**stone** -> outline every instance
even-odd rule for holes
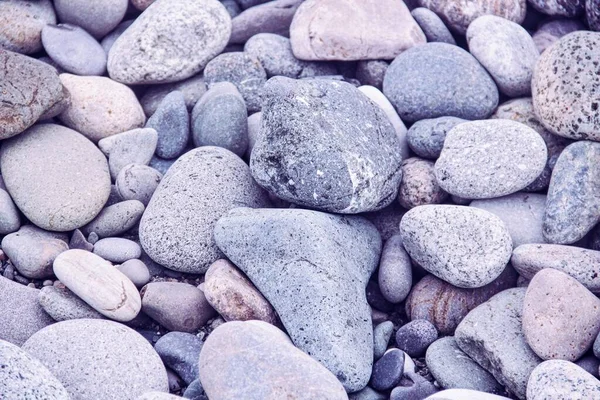
[[[483,199],[504,196],[517,192],[532,183],[545,168],[548,156],[546,144],[537,132],[525,125],[514,121],[501,119],[493,119],[482,121],[474,121],[461,124],[455,127],[447,134],[442,152],[435,165],[435,173],[440,187],[447,192],[461,197],[473,199]]]
[[[131,0],[132,5],[137,9],[141,11],[143,11],[147,9],[150,5],[156,1],[157,0]]]
[[[12,199],[6,190],[0,189],[0,235],[6,235],[15,232],[20,228],[21,224],[21,220],[19,212]]]
[[[585,0],[573,0],[569,1],[553,0],[529,0],[529,2],[534,9],[544,14],[552,16],[559,16],[572,18],[581,15],[585,10]]]
[[[367,385],[365,388],[357,392],[349,394],[349,399],[352,400],[388,400],[388,397],[383,394],[378,392],[374,390]]]
[[[318,79],[297,81],[282,77],[273,77],[265,86],[266,97],[262,113],[261,133],[252,151],[250,166],[254,177],[259,184],[280,198],[300,205],[336,213],[355,213],[378,210],[390,204],[396,196],[401,175],[400,144],[394,129],[383,111],[363,94],[349,83]],[[357,142],[356,137],[365,137],[364,141]],[[304,117],[307,113],[311,115],[309,119]]]
[[[24,54],[30,54],[42,51],[41,32],[44,26],[49,25],[56,24],[56,16],[53,5],[51,0],[27,0],[25,1],[19,0],[0,1],[0,48]]]
[[[212,146],[223,147],[242,158],[248,146],[248,119],[246,103],[234,84],[228,82],[218,82],[212,86],[193,108],[192,115],[192,137],[195,147]]]
[[[389,63],[383,60],[362,60],[358,62],[356,68],[356,77],[361,83],[361,84],[375,87],[381,91],[382,89],[383,81],[385,73],[389,65]]]
[[[363,216],[375,225],[381,235],[382,240],[386,240],[399,233],[399,224],[406,211],[395,201],[388,206],[380,210],[373,212],[369,212],[361,214]]]
[[[167,393],[161,392],[146,392],[141,396],[136,398],[136,400],[176,400],[181,399],[181,397]],[[166,372],[169,374],[169,371]]]
[[[153,115],[164,98],[170,93],[174,91],[179,91],[184,95],[184,99],[187,109],[191,110],[197,102],[204,94],[207,90],[202,73],[178,82],[150,86],[141,98],[140,102],[147,116]]]
[[[42,41],[44,49],[51,59],[59,65],[64,71],[78,75],[95,75],[100,76],[105,73],[107,56],[102,47],[90,34],[78,26],[67,24],[60,24],[58,25],[46,25],[42,30]]]
[[[497,381],[521,399],[525,399],[527,383],[532,370],[543,361],[531,350],[526,341],[522,326],[522,312],[526,288],[514,288],[502,291],[470,312],[457,327],[455,334],[455,340],[461,350],[494,376]]]
[[[478,17],[484,15],[495,15],[520,24],[524,21],[527,7],[525,0],[479,0],[475,2],[461,2],[457,4],[454,0],[419,0],[419,5],[428,8],[440,17],[451,30],[463,35],[465,34],[469,25]]]
[[[286,36],[289,36],[289,28],[295,13],[303,0],[274,0],[246,9],[232,20],[232,28],[229,43],[243,43],[253,36],[260,33],[273,33]]]
[[[545,50],[562,37],[572,32],[587,29],[581,21],[573,19],[551,19],[540,25],[537,31],[532,36],[541,55]],[[588,21],[589,19],[589,13],[588,15]]]
[[[580,358],[592,345],[600,330],[600,300],[580,283],[568,275],[556,269],[546,268],[535,274],[528,286],[523,305],[523,330],[528,344],[535,353],[544,360],[559,359],[574,361]]]
[[[447,205],[427,205],[414,208],[405,214],[400,223],[400,233],[404,247],[413,260],[427,271],[456,286],[464,288],[477,288],[489,284],[501,274],[509,260],[512,250],[512,240],[508,230],[500,218],[489,212],[470,207]]]
[[[167,375],[160,358],[145,339],[135,331],[121,324],[112,321],[93,319],[79,319],[56,323],[36,333],[23,345],[23,349],[41,361],[63,384],[72,398],[91,399],[107,398],[132,399],[148,391],[168,391]]]
[[[423,355],[431,343],[438,339],[438,333],[434,325],[430,322],[426,320],[419,320],[417,319],[410,322],[398,329],[395,336],[397,346],[404,351],[411,357],[418,357]]]
[[[500,91],[510,97],[517,97],[531,94],[531,81],[534,69],[539,53],[534,41],[528,32],[518,24],[504,18],[493,15],[483,15],[474,20],[467,29],[466,36],[470,52],[486,69],[494,79]]]
[[[497,382],[493,376],[463,352],[458,346],[454,338],[450,336],[436,340],[428,348],[426,354],[426,362],[428,370],[441,387],[447,389],[467,389],[490,393],[502,393],[505,389]]]
[[[386,72],[383,84],[383,92],[394,106],[403,121],[414,122],[424,119],[451,116],[467,119],[485,119],[492,113],[498,104],[499,97],[496,85],[490,76],[473,56],[461,48],[445,43],[429,43],[406,50],[393,60]],[[469,76],[469,83],[465,84],[465,76]]]
[[[31,126],[46,113],[54,107],[60,106],[69,96],[58,77],[56,70],[44,63],[26,56],[1,49],[2,34],[0,29],[0,63],[5,66],[0,74],[0,122],[0,139],[5,139],[17,135]],[[10,1],[0,3],[0,22],[2,17],[2,8],[7,4],[13,4],[17,2]],[[2,22],[0,26],[5,27]]]
[[[585,0],[585,8],[586,20],[591,30],[596,31],[600,30],[600,3],[596,0]]]
[[[76,25],[84,29],[98,39],[103,37],[116,28],[123,18],[127,10],[128,1],[124,0],[102,0],[97,2],[91,3],[84,0],[54,0],[54,6],[60,22]]]
[[[117,190],[122,199],[126,201],[131,200],[138,200],[146,207],[159,184],[163,175],[155,169],[145,165],[133,164],[129,164],[121,169],[116,179],[116,184]]]
[[[117,269],[125,275],[133,282],[136,287],[140,288],[146,284],[150,281],[150,273],[148,267],[144,263],[144,262],[138,259],[131,259],[126,261],[120,265],[116,266]]]
[[[262,112],[258,112],[249,116],[247,120],[248,145],[245,156],[246,159],[250,159],[252,151],[260,133],[261,127],[262,116]]]
[[[414,123],[407,132],[407,142],[411,150],[419,156],[428,159],[437,159],[441,154],[445,139],[448,132],[457,125],[468,121],[464,119],[453,117],[440,117],[429,119],[423,119]]]
[[[103,209],[96,217],[96,218],[82,228],[83,232],[88,235],[93,231],[101,238],[121,235],[135,226],[140,219],[145,209],[143,204],[137,200],[127,200],[118,202]]]
[[[200,354],[199,368],[202,385],[208,397],[212,400],[239,398],[251,400],[271,397],[280,398],[310,399],[315,398],[333,400],[347,399],[347,395],[342,386],[335,376],[322,365],[305,353],[297,349],[283,332],[271,325],[262,321],[233,321],[222,324],[207,339]],[[222,352],[225,347],[228,351]]]
[[[153,128],[140,128],[116,134],[102,139],[98,142],[98,146],[107,157],[111,176],[115,180],[123,168],[131,164],[147,165],[150,161],[155,151],[158,140],[158,134]]]
[[[435,13],[428,9],[423,7],[419,7],[412,10],[411,14],[425,34],[427,42],[444,42],[452,45],[456,45],[456,42],[453,36],[439,16]]]
[[[374,364],[370,384],[374,389],[382,391],[394,388],[400,381],[403,375],[404,357],[404,352],[397,349],[392,349],[387,352],[378,360]]]
[[[32,399],[65,400],[69,399],[69,394],[61,382],[38,360],[33,357],[27,352],[22,350],[17,346],[6,341],[0,340],[0,390],[3,396],[8,399]]]
[[[595,377],[576,365],[570,362],[562,360],[550,360],[542,363],[532,371],[527,387],[527,399],[536,400],[548,399],[550,398],[558,400],[579,399],[591,399],[597,397],[600,390],[600,383]]]
[[[173,164],[174,164],[177,159],[172,159],[168,160],[162,159],[156,156],[156,155],[154,156],[153,156],[149,164],[149,166],[155,169],[164,175]],[[189,147],[188,149],[185,150],[189,150]]]
[[[160,338],[156,343],[154,348],[166,366],[175,371],[188,385],[198,378],[199,374],[198,364],[199,360],[199,356],[203,345],[203,341],[193,334],[182,332],[169,332]]]
[[[77,249],[72,249],[62,253],[54,260],[54,272],[57,278],[69,289],[94,309],[103,315],[117,321],[127,322],[136,317],[141,308],[141,301],[139,293],[132,282],[123,274],[115,268],[107,261],[92,253]]]
[[[204,273],[212,263],[223,256],[213,240],[213,230],[217,220],[231,209],[239,206],[266,207],[270,205],[268,197],[254,181],[246,164],[239,158],[227,150],[216,147],[207,146],[195,149],[185,154],[167,171],[142,217],[139,230],[140,242],[143,248],[154,261],[173,270],[190,273]]]
[[[139,244],[131,240],[123,238],[113,237],[108,237],[97,241],[94,245],[93,253],[101,257],[106,260],[117,263],[121,263],[133,259],[141,257],[141,248]]]
[[[378,283],[382,294],[385,299],[392,303],[399,303],[405,300],[411,290],[412,284],[412,263],[409,255],[403,247],[401,235],[396,234],[385,241],[380,259],[378,273]]]
[[[232,321],[261,320],[276,325],[277,319],[275,312],[270,304],[246,277],[233,265],[228,260],[218,260],[210,266],[205,275],[205,279],[203,291],[209,304],[223,317],[225,321]]]
[[[109,76],[116,81],[127,84],[152,84],[174,82],[188,78],[199,72],[217,55],[225,48],[231,32],[231,19],[224,6],[216,0],[191,1],[187,0],[159,0],[146,10],[117,40],[110,49],[107,65]]]
[[[81,227],[94,219],[107,201],[110,191],[110,178],[105,157],[91,142],[77,132],[59,125],[49,124],[38,124],[25,132],[4,142],[0,154],[0,166],[7,189],[16,205],[31,222],[43,229],[55,231],[68,231]]]
[[[441,189],[437,182],[434,170],[434,162],[415,157],[403,160],[402,165],[402,177],[399,188],[398,195],[398,201],[403,208],[410,209],[421,205],[434,204],[442,204],[448,197],[448,193]]]
[[[20,346],[31,336],[38,331],[55,322],[50,316],[46,314],[38,302],[38,295],[40,291],[12,281],[0,276],[0,339],[14,344]]]
[[[125,31],[135,20],[134,19],[130,19],[124,21],[117,26],[113,31],[108,34],[102,39],[101,44],[107,56],[109,52],[114,43]]]
[[[145,115],[133,91],[126,86],[105,77],[84,77],[68,74],[61,74],[60,78],[62,83],[71,95],[71,104],[58,118],[69,127],[79,132],[94,142],[109,136],[143,126],[145,122]]]
[[[141,292],[142,300],[142,311],[170,331],[193,332],[205,325],[208,320],[214,316],[215,312],[207,301],[203,292],[192,285],[186,283],[176,282],[151,282],[144,287]]]
[[[593,355],[588,353],[588,354],[576,361],[574,363],[596,378],[598,378],[599,374],[600,360]]]
[[[183,398],[187,399],[196,400],[209,400],[205,393],[200,381],[198,378],[188,385],[183,394]]]
[[[12,233],[4,237],[1,243],[1,247],[3,251],[20,274],[28,278],[39,279],[50,277],[53,275],[52,266],[55,258],[61,253],[69,249],[69,247],[65,240],[56,234],[42,230],[32,225],[24,225],[18,232]]]
[[[60,285],[58,286],[44,286],[39,292],[39,303],[46,313],[51,316],[54,320],[59,322],[67,320],[84,318],[89,319],[102,319],[104,316],[95,310],[64,286]]]
[[[600,175],[600,167],[596,162],[600,154],[600,144],[588,141],[578,141],[566,147],[560,155],[555,165],[549,187],[545,212],[543,220],[543,232],[546,242],[560,244],[572,244],[583,238],[600,220],[600,192],[593,183]]]
[[[437,388],[430,382],[423,378],[419,377],[421,379],[416,379],[414,382],[411,378],[404,384],[393,389],[390,394],[390,400],[419,399],[424,399],[437,392]],[[419,375],[413,375],[414,378]]]
[[[179,157],[183,152],[188,142],[190,131],[190,118],[187,111],[184,94],[179,91],[173,91],[165,96],[158,106],[156,110],[148,120],[145,127],[154,129],[158,135],[158,139],[156,149],[156,155],[163,158],[169,159]]]
[[[509,398],[488,393],[469,389],[450,389],[446,390],[443,390],[432,395],[425,400],[462,400],[466,399],[473,400],[509,400]]]
[[[378,360],[383,356],[386,351],[391,337],[394,329],[394,325],[392,321],[386,321],[381,323],[374,327],[373,338],[374,336],[374,360]]]

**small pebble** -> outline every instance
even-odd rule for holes
[[[116,266],[116,268],[129,278],[133,282],[136,287],[141,288],[150,281],[150,273],[147,267],[141,260],[137,259],[131,259],[124,262],[123,264]]]
[[[133,241],[127,239],[111,237],[107,238],[101,239],[94,244],[93,253],[109,261],[119,263],[125,262],[125,261],[138,258],[141,256],[141,249],[140,245]]]
[[[156,110],[148,120],[146,124],[146,128],[152,128],[157,132],[158,136],[156,151],[157,156],[167,159],[176,158],[182,154],[187,144],[190,133],[190,117],[187,110],[183,93],[179,91],[173,91],[163,98]]]
[[[389,341],[392,335],[394,328],[393,322],[389,321],[385,321],[375,326],[373,335],[374,337],[374,359],[377,360],[382,357],[387,349]]]
[[[135,129],[117,134],[103,139],[98,142],[98,146],[103,153],[108,156],[108,160],[111,177],[115,180],[124,167],[130,164],[148,165],[156,149],[158,138],[157,132],[151,128],[143,128],[141,129]]]
[[[173,370],[189,385],[198,378],[198,362],[201,349],[203,345],[203,341],[193,334],[181,332],[169,332],[158,340],[154,347],[157,352],[166,366]]]
[[[160,172],[146,165],[130,164],[122,167],[116,178],[116,184],[117,190],[121,198],[126,201],[136,200],[147,206],[152,196],[159,184],[163,176]]]
[[[409,356],[414,357],[422,356],[430,345],[438,338],[438,333],[434,325],[426,320],[414,320],[399,328],[395,337],[397,347],[406,352]]]
[[[381,358],[374,363],[370,384],[374,389],[382,391],[391,389],[397,385],[402,377],[404,364],[404,352],[397,349],[391,349],[384,354]]]

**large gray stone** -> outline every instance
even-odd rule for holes
[[[56,24],[56,17],[53,5],[51,0],[10,0],[0,2],[0,47],[12,51],[24,54],[31,54],[42,50],[41,36],[41,32],[44,26],[48,24]]]
[[[527,400],[543,400],[550,399],[555,400],[592,399],[596,399],[600,390],[600,382],[595,377],[576,365],[570,362],[562,360],[550,360],[542,363],[532,371],[527,387]]]

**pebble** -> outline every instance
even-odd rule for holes
[[[397,202],[393,202],[388,206],[380,210],[373,212],[369,212],[361,214],[363,216],[375,225],[381,236],[384,241],[399,233],[399,223],[406,211]]]
[[[600,391],[600,382],[595,377],[576,365],[570,362],[562,360],[550,360],[542,363],[532,371],[527,387],[527,400],[539,400],[548,399],[559,400],[582,399],[592,399],[597,398]]]
[[[76,295],[101,314],[116,321],[128,322],[136,317],[141,307],[140,295],[131,281],[107,261],[95,254],[83,250],[73,249],[62,253],[54,260],[54,273],[61,282]]]
[[[207,321],[215,315],[215,310],[211,307],[202,291],[190,284],[178,282],[151,282],[144,287],[141,292],[142,298],[142,311],[168,330],[184,332],[193,332],[205,325]]]
[[[88,140],[77,132],[61,126],[52,124],[38,124],[27,131],[4,142],[0,154],[0,164],[3,177],[9,193],[17,206],[29,220],[42,229],[57,231],[68,231],[81,227],[89,222],[100,212],[110,193],[110,179],[106,160],[100,151]]]
[[[374,339],[374,360],[378,360],[383,356],[386,351],[394,329],[394,325],[392,321],[386,321],[381,323],[374,327],[373,335]]]
[[[596,31],[600,30],[600,3],[596,0],[585,0],[585,8],[586,20],[591,30]],[[581,27],[582,30],[585,30],[585,27]]]
[[[381,91],[383,83],[384,76],[386,71],[389,66],[389,63],[383,60],[362,60],[357,62],[356,69],[356,77],[361,83],[361,84],[375,87]]]
[[[247,120],[248,145],[245,156],[245,158],[249,160],[251,156],[252,151],[255,145],[261,130],[262,118],[262,112],[258,112],[249,116]]]
[[[64,286],[44,286],[39,292],[39,303],[46,313],[52,317],[55,321],[62,321],[74,319],[102,319],[104,316],[95,310]]]
[[[452,45],[456,45],[456,42],[453,36],[439,16],[435,13],[427,8],[423,7],[419,7],[412,10],[411,14],[425,34],[427,42],[444,42]]]
[[[313,358],[296,348],[285,334],[275,327],[262,321],[233,321],[222,324],[207,339],[200,354],[199,368],[202,385],[208,397],[212,400],[221,400],[237,398],[251,400],[269,398],[285,398],[308,399],[314,398],[336,400],[347,399],[347,395],[337,378],[322,365]]]
[[[401,236],[396,234],[385,241],[380,259],[378,273],[378,281],[379,287],[384,298],[391,303],[399,303],[405,300],[411,290],[413,277],[412,276],[412,263],[410,257],[403,246]]]
[[[400,381],[403,375],[404,357],[404,352],[397,349],[392,349],[387,352],[378,360],[374,364],[370,384],[374,389],[382,391],[388,390],[394,388]]]
[[[214,84],[196,104],[192,112],[192,138],[195,146],[215,146],[225,148],[242,158],[248,146],[248,115],[245,101],[235,85],[229,82],[219,82]]]
[[[0,386],[3,396],[7,399],[24,399],[69,400],[69,394],[63,385],[40,361],[33,357],[27,352],[22,350],[17,346],[6,341],[0,340]]]
[[[411,150],[419,156],[423,158],[436,160],[439,157],[442,151],[445,139],[448,132],[457,125],[468,121],[464,119],[453,117],[439,117],[430,119],[423,119],[414,123],[407,132],[407,142]]]
[[[93,245],[89,243],[83,233],[78,229],[74,230],[68,245],[70,249],[79,249],[88,251],[92,251]]]
[[[206,395],[199,379],[196,379],[186,388],[183,394],[183,398],[187,399],[196,400],[208,400],[208,397]]]
[[[140,128],[131,130],[113,135],[100,140],[97,145],[107,157],[111,176],[115,180],[123,168],[131,164],[147,165],[150,161],[156,149],[158,138],[157,132],[151,128]]]
[[[137,9],[141,11],[143,11],[148,8],[151,4],[155,2],[157,0],[131,0],[132,5]]]
[[[223,256],[213,240],[213,230],[217,220],[231,209],[239,206],[260,207],[267,207],[270,203],[266,195],[253,180],[248,167],[242,160],[227,150],[216,147],[207,146],[192,150],[181,157],[177,161],[166,173],[154,194],[140,222],[139,234],[142,247],[155,262],[177,271],[189,273],[204,273],[212,263]]]
[[[198,378],[199,373],[198,368],[199,355],[203,345],[203,341],[193,334],[182,332],[169,332],[160,338],[156,343],[154,348],[161,358],[165,365],[173,370],[189,385]]]
[[[406,384],[407,386],[402,385],[394,388],[390,394],[390,400],[403,400],[407,399],[411,400],[415,399],[421,400],[427,398],[431,395],[437,392],[437,388],[430,382],[422,378],[414,382],[410,381]]]
[[[489,116],[498,105],[499,96],[496,85],[490,76],[473,56],[461,48],[445,43],[427,43],[404,51],[391,63],[386,72],[383,84],[383,92],[394,106],[403,121],[414,122],[424,119],[451,116],[467,119],[483,119]],[[465,76],[469,76],[469,85],[465,84]]]
[[[365,388],[357,392],[351,393],[348,398],[351,400],[388,400],[387,396],[374,390],[367,385]]]
[[[427,271],[456,286],[464,288],[476,288],[489,284],[501,274],[509,260],[512,250],[512,241],[508,230],[500,218],[486,211],[468,207],[448,205],[427,205],[414,208],[405,214],[400,224],[400,232],[404,247],[413,260]]]
[[[121,21],[125,15],[128,5],[128,0],[102,0],[97,2],[91,3],[84,0],[54,0],[54,6],[60,22],[76,25],[84,29],[96,38],[102,38],[114,29]]]
[[[68,245],[62,236],[40,229],[33,225],[24,225],[18,232],[12,233],[2,238],[1,247],[3,251],[20,274],[28,278],[41,279],[53,276],[52,266],[55,258],[61,253],[69,249]]]
[[[116,178],[116,186],[119,194],[123,200],[138,200],[146,207],[159,184],[162,178],[162,174],[156,170],[146,165],[130,164],[122,168]]]
[[[436,179],[433,162],[415,157],[411,157],[403,161],[401,166],[402,174],[402,179],[400,183],[398,194],[398,201],[403,208],[410,209],[421,205],[434,204],[442,204],[448,197],[448,193],[441,189]]]
[[[154,129],[158,135],[158,139],[156,149],[156,155],[162,158],[169,159],[179,157],[183,152],[188,142],[190,131],[190,118],[186,106],[184,94],[176,90],[166,95],[159,104],[156,110],[148,120],[145,127]]]
[[[338,377],[348,391],[358,391],[366,385],[370,377],[373,357],[373,341],[369,307],[364,296],[366,285],[378,262],[381,249],[381,240],[375,227],[366,220],[359,217],[347,217],[300,209],[235,209],[219,220],[215,227],[214,236],[217,244],[230,261],[239,267],[271,304],[277,313],[295,345],[323,364]],[[344,251],[340,247],[340,243],[344,243]]]
[[[193,1],[189,0],[160,0],[136,19],[134,23],[122,34],[112,46],[108,55],[108,73],[111,78],[124,84],[151,84],[175,82],[191,77],[200,71],[217,55],[225,48],[231,31],[231,19],[224,6],[216,0]]]
[[[574,19],[551,19],[540,25],[537,31],[533,35],[533,39],[540,53],[543,53],[545,50],[562,37],[572,32],[586,29],[582,22]],[[588,15],[588,22],[589,20],[589,13]]]
[[[133,282],[136,287],[140,288],[146,284],[150,281],[150,273],[147,266],[141,260],[137,259],[131,259],[126,261],[120,265],[115,267],[126,276]]]
[[[396,344],[399,348],[407,353],[410,357],[418,357],[423,355],[431,343],[438,339],[438,333],[434,325],[430,322],[426,320],[419,320],[417,319],[410,322],[398,329],[395,336]]]
[[[170,93],[174,91],[179,91],[183,94],[185,103],[188,110],[191,110],[199,99],[203,96],[207,89],[202,73],[190,78],[177,82],[167,84],[151,85],[141,98],[140,102],[146,115],[149,116],[153,115],[164,98]]]
[[[141,255],[141,248],[139,244],[131,240],[123,238],[113,237],[110,237],[101,239],[94,244],[93,253],[101,257],[106,260],[117,263],[121,263],[133,259],[139,258]]]
[[[71,95],[71,104],[58,118],[69,127],[79,132],[94,142],[109,136],[143,126],[145,122],[145,115],[133,91],[126,86],[105,77],[78,76],[69,74],[60,74],[60,80]]]
[[[100,237],[108,237],[121,235],[135,226],[140,219],[145,209],[143,204],[137,200],[127,200],[118,202],[103,209],[96,218],[82,228],[83,232],[88,235],[93,231]]]
[[[509,400],[509,398],[488,393],[469,389],[450,389],[446,390],[443,390],[432,395],[426,398],[429,400],[462,400],[466,399],[473,400]]]
[[[159,357],[148,342],[140,335],[128,327],[112,321],[93,319],[79,319],[56,323],[36,333],[21,347],[46,366],[66,388],[71,398],[92,399],[108,398],[133,399],[146,392],[154,390],[168,392],[168,384],[166,371]]]
[[[265,102],[262,114],[261,133],[253,149],[250,164],[253,176],[259,184],[280,198],[302,206],[340,213],[354,213],[378,210],[390,204],[396,196],[401,175],[400,166],[400,144],[395,131],[384,112],[351,84],[323,79],[307,80],[293,80],[282,77],[274,77],[265,86]],[[355,137],[364,137],[366,141],[356,142]],[[308,112],[313,118],[304,118]]]
[[[168,160],[162,159],[154,155],[151,160],[149,164],[149,166],[155,169],[164,175],[168,170],[175,162],[178,159],[170,159]],[[189,148],[185,149],[189,151]]]
[[[43,27],[49,24],[56,24],[56,16],[53,5],[52,0],[27,0],[25,1],[4,1],[0,2],[0,48],[24,54],[30,54],[38,52],[42,50],[41,34]]]
[[[260,33],[272,33],[282,35],[289,36],[289,28],[296,10],[303,0],[277,0],[265,2],[262,4],[247,8],[241,13],[232,19],[232,28],[229,43],[244,43],[253,36]]]
[[[134,19],[131,19],[124,21],[117,26],[114,30],[105,36],[100,43],[104,50],[107,55],[115,42],[125,31],[134,21]]]
[[[573,363],[580,367],[593,376],[598,379],[599,375],[600,360],[593,355],[589,353]]]
[[[64,71],[78,75],[95,75],[100,76],[104,74],[106,70],[107,55],[98,41],[81,27],[69,24],[60,24],[58,25],[46,25],[42,31],[42,41],[44,49],[51,59],[61,67]]]
[[[571,0],[566,2],[559,0],[528,0],[531,6],[538,11],[544,14],[552,16],[574,17],[582,14],[585,10],[585,0]]]
[[[494,79],[500,91],[510,97],[517,97],[531,94],[531,81],[534,69],[539,53],[534,41],[528,32],[518,24],[509,20],[493,15],[483,15],[474,20],[467,29],[466,36],[470,52],[486,69]]]
[[[519,398],[524,400],[529,376],[536,366],[543,361],[531,350],[526,341],[522,326],[522,312],[526,288],[512,288],[499,293],[470,312],[457,327],[455,334],[455,339],[460,349],[494,376],[496,380]]]
[[[523,330],[528,344],[537,355],[544,360],[553,359],[559,359],[574,361],[580,358],[592,345],[600,330],[600,300],[580,283],[568,275],[556,269],[546,268],[535,274],[528,287],[523,306]]]
[[[305,60],[339,60],[344,61],[382,59],[392,59],[407,49],[426,43],[426,36],[411,15],[409,10],[404,3],[391,0],[350,0],[342,4],[334,0],[308,0],[299,6],[290,27],[290,38],[294,54],[297,58]]]
[[[218,260],[210,266],[205,275],[205,279],[203,291],[209,304],[223,317],[225,321],[232,321],[261,320],[276,325],[277,319],[275,312],[270,304],[246,277],[232,264],[226,260]]]

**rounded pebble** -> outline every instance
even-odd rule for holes
[[[187,110],[184,96],[182,92],[178,91],[173,91],[164,97],[156,110],[148,120],[146,124],[146,128],[152,128],[158,133],[158,139],[156,149],[156,155],[162,158],[169,159],[178,157],[182,154],[187,144],[190,133],[190,117]]]
[[[115,28],[122,20],[127,10],[128,0],[102,0],[93,2],[89,2],[85,0],[55,0],[54,4],[59,20],[63,23],[67,23],[79,26],[84,29],[98,39],[103,37]]]
[[[129,260],[141,257],[141,246],[135,242],[128,239],[111,237],[113,238],[107,238],[101,239],[94,244],[93,253],[109,261],[120,263]]]
[[[370,383],[373,388],[381,391],[388,390],[396,386],[402,377],[404,364],[404,352],[397,349],[392,349],[387,352],[378,360],[374,364]]]
[[[418,357],[423,355],[431,343],[432,344],[438,337],[438,333],[434,325],[426,320],[414,320],[400,327],[396,333],[395,340],[398,347],[412,357]]]
[[[116,186],[119,194],[123,200],[138,200],[146,207],[159,184],[162,178],[162,174],[156,170],[146,165],[130,164],[121,169],[116,179]]]

